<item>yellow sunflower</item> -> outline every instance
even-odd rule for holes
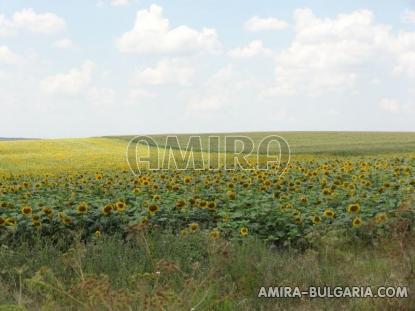
[[[354,227],[358,227],[362,225],[363,222],[362,221],[360,217],[355,217],[352,222],[352,226]]]
[[[196,232],[199,228],[199,224],[195,223],[191,223],[190,225],[189,223],[189,228],[191,232]]]
[[[1,226],[5,225],[6,221],[6,219],[0,216],[0,226]]]
[[[126,208],[126,204],[124,202],[120,201],[119,201],[115,203],[115,208],[116,206],[117,211],[121,212],[125,210]]]
[[[313,224],[320,224],[321,222],[321,218],[319,216],[315,215],[316,216],[313,216],[312,220]]]
[[[88,204],[85,202],[80,202],[82,203],[78,204],[77,208],[77,212],[80,214],[83,214],[87,212],[88,210]]]
[[[24,205],[21,209],[21,213],[24,215],[30,215],[32,212],[32,208],[30,206],[26,205],[25,207]]]
[[[353,203],[355,204],[350,204],[347,209],[348,212],[351,213],[355,213],[355,214],[359,213],[361,208],[359,203]]]
[[[210,237],[215,240],[220,238],[220,233],[219,229],[213,229],[209,234]]]
[[[386,213],[378,213],[375,217],[375,219],[377,223],[381,223],[387,220],[387,218],[388,218]]]
[[[328,218],[334,218],[335,214],[333,210],[331,209],[326,209],[324,212],[324,216]]]
[[[155,204],[152,204],[148,206],[148,210],[151,215],[155,214],[159,209],[159,206]]]
[[[242,237],[246,237],[248,235],[249,231],[247,227],[244,227],[240,228],[240,234]]]
[[[104,215],[108,215],[111,214],[111,213],[114,208],[113,204],[108,204],[103,207],[105,208],[102,208],[102,212]]]

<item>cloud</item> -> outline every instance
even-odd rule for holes
[[[259,31],[272,30],[280,30],[284,29],[288,27],[288,23],[282,20],[281,20],[274,18],[261,18],[257,16],[255,16],[246,21],[245,25],[245,29],[251,32]]]
[[[401,105],[399,101],[400,100],[389,98],[382,98],[379,104],[381,109],[387,112],[396,113],[400,112],[401,110]]]
[[[20,58],[18,55],[11,51],[9,47],[5,46],[0,46],[0,65],[1,63],[10,64],[16,64],[20,62]]]
[[[246,46],[241,48],[237,48],[233,49],[228,52],[228,55],[233,58],[250,58],[260,56],[268,56],[272,55],[272,50],[268,49],[263,46],[263,42],[259,40],[255,40],[251,42]]]
[[[169,20],[163,17],[163,10],[161,6],[155,5],[151,5],[148,10],[141,10],[137,12],[135,23],[133,29],[123,34],[117,41],[117,47],[122,52],[149,53],[170,53],[185,52],[195,50],[206,50],[210,51],[215,50],[219,47],[219,43],[216,30],[211,28],[204,28],[200,31],[195,30],[187,26],[183,25],[170,29]]]
[[[91,103],[96,106],[102,107],[106,107],[110,106],[115,102],[116,92],[111,88],[102,88],[92,87],[88,90],[87,95],[87,101]]]
[[[10,36],[14,34],[15,34],[15,30],[11,21],[7,20],[7,19],[4,15],[0,14],[0,36]]]
[[[92,78],[92,75],[95,65],[92,61],[85,61],[79,68],[75,68],[71,69],[68,73],[62,73],[50,76],[46,78],[40,82],[40,87],[42,91],[48,94],[53,95],[63,95],[74,96],[78,95],[89,86]]]
[[[127,5],[132,1],[130,0],[111,0],[111,5],[116,6],[120,6]]]
[[[298,9],[294,11],[295,28],[295,37],[288,48],[276,54],[276,84],[274,90],[276,94],[290,95],[305,93],[312,96],[318,96],[324,92],[337,90],[350,90],[354,87],[358,74],[357,69],[363,64],[367,64],[373,61],[382,62],[384,57],[390,57],[393,53],[393,47],[389,45],[392,41],[389,27],[374,23],[374,18],[372,12],[365,10],[358,10],[348,14],[339,14],[334,19],[316,17],[310,9]]]
[[[411,23],[415,24],[415,11],[407,10],[402,14],[402,21],[406,22],[407,23]]]
[[[67,49],[72,50],[77,49],[77,45],[71,40],[67,38],[63,38],[65,39],[58,40],[53,43],[53,45],[55,48],[62,49]]]
[[[166,59],[158,62],[155,67],[149,67],[137,73],[134,82],[137,84],[162,85],[165,84],[175,84],[183,86],[190,86],[192,78],[194,74],[194,68],[190,64],[185,61],[176,59]]]
[[[66,25],[65,20],[53,13],[48,12],[44,13],[37,13],[32,9],[23,9],[20,11],[14,13],[9,21],[4,15],[0,15],[0,36],[7,36],[16,34],[20,30],[24,30],[29,31],[34,33],[47,34],[49,35],[57,33],[65,29]]]

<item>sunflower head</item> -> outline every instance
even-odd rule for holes
[[[6,219],[0,216],[0,227],[5,225],[6,221]]]
[[[360,217],[355,217],[352,222],[352,226],[354,227],[358,227],[362,225],[363,222],[362,221]]]
[[[17,224],[17,220],[15,218],[11,217],[10,217],[6,219],[5,224],[8,226],[16,226]]]
[[[176,207],[179,208],[181,208],[185,206],[186,205],[186,201],[182,199],[179,199],[176,203]]]
[[[387,220],[387,218],[388,218],[386,213],[378,213],[375,217],[375,219],[377,223],[381,223]]]
[[[152,204],[148,206],[148,210],[151,215],[155,214],[159,209],[159,206],[155,204]]]
[[[324,212],[324,216],[328,218],[334,218],[335,214],[333,210],[331,209],[326,209]]]
[[[77,207],[77,211],[79,214],[83,214],[87,212],[88,210],[88,204],[86,202],[83,202],[79,203]]]
[[[51,208],[47,207],[46,207],[42,209],[42,211],[45,215],[50,216],[52,215],[53,211]]]
[[[210,201],[209,203],[208,201],[207,208],[212,210],[216,208],[216,203],[214,201]]]
[[[199,228],[199,224],[195,223],[191,223],[190,225],[189,223],[189,228],[191,232],[196,232]]]
[[[209,234],[209,235],[212,239],[216,240],[220,238],[220,233],[219,229],[213,229]]]
[[[95,233],[95,235],[97,238],[101,236],[101,231],[100,230],[96,230]]]
[[[185,176],[184,179],[183,178],[185,184],[187,184],[191,183],[192,179],[190,176]]]
[[[231,200],[235,200],[236,196],[236,192],[232,191],[228,191],[227,194],[228,198]]]
[[[25,207],[24,205],[21,209],[21,213],[24,215],[30,215],[32,212],[32,207],[31,207],[27,205]]]
[[[118,211],[122,212],[123,211],[126,209],[126,204],[124,202],[120,201],[119,201],[115,203],[115,206],[117,210]]]
[[[247,227],[244,227],[240,228],[240,234],[242,237],[246,237],[248,235],[249,231]]]
[[[109,204],[111,203],[107,204],[106,204],[102,210],[102,212],[104,215],[108,215],[112,213],[110,212],[112,212],[114,208],[113,204]]]
[[[347,209],[348,212],[350,213],[354,213],[356,214],[360,212],[360,204],[358,203],[353,203],[355,204],[350,204]]]
[[[316,215],[312,217],[312,220],[313,224],[320,224],[321,222],[321,218],[318,216]]]

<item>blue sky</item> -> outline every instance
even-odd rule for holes
[[[78,137],[125,134],[283,130],[336,130],[415,131],[415,1],[204,1],[85,0],[81,1],[0,0],[0,137]]]

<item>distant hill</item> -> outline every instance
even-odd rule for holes
[[[12,138],[0,137],[0,141],[7,141],[22,140],[39,140],[36,138]]]

